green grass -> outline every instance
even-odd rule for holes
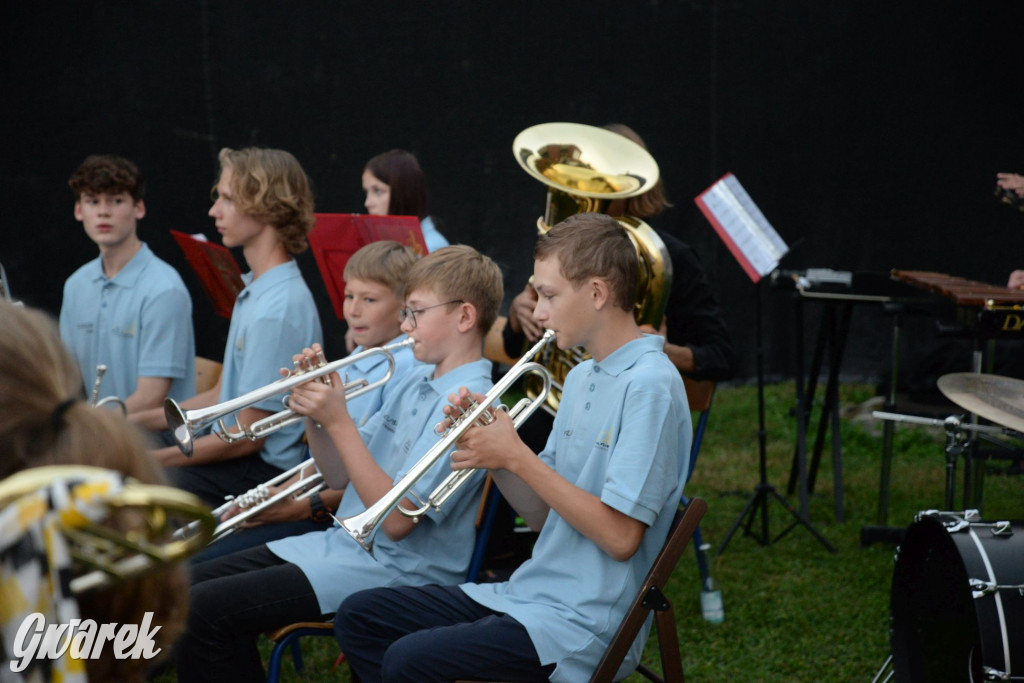
[[[844,422],[842,430],[845,522],[836,524],[830,459],[825,454],[809,509],[813,525],[839,552],[833,555],[802,525],[765,547],[739,529],[722,555],[714,558],[714,571],[724,593],[725,622],[714,626],[700,618],[699,577],[692,549],[687,549],[667,589],[674,604],[687,681],[869,681],[888,655],[888,608],[895,547],[884,543],[860,548],[860,527],[876,523],[881,443],[879,424]],[[686,493],[706,499],[710,506],[701,526],[705,541],[717,549],[738,517],[758,482],[757,387],[731,387],[718,390],[696,471]],[[896,425],[889,523],[905,527],[919,510],[944,507],[944,439],[940,428]],[[791,383],[766,387],[768,479],[784,496],[795,438],[795,420],[789,415],[795,401]],[[290,658],[284,663],[282,681],[349,681],[346,666],[330,671],[339,650],[331,638],[306,638],[303,644],[307,666],[301,677],[294,674]],[[985,518],[1024,519],[1022,477],[992,476],[985,478]],[[794,519],[778,502],[769,503],[770,538],[782,532]],[[872,395],[868,386],[852,385],[842,387],[842,406],[856,405]],[[654,633],[645,652],[645,663],[660,669]],[[270,650],[268,641],[264,645],[265,662]],[[798,507],[797,495],[786,497]],[[753,531],[761,529],[758,514]],[[962,487],[958,478],[958,503]]]

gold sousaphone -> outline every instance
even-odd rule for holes
[[[537,220],[538,234],[544,234],[555,224],[575,214],[585,212],[607,213],[612,201],[641,195],[651,190],[658,181],[659,169],[655,160],[643,147],[613,131],[577,123],[556,122],[535,125],[519,133],[513,143],[513,151],[518,162],[530,175],[548,186],[545,215]],[[664,315],[672,280],[672,264],[664,243],[651,227],[638,218],[630,216],[614,216],[628,233],[636,249],[639,263],[639,276],[635,314],[637,322],[659,328]],[[551,372],[552,386],[545,408],[553,414],[557,410],[561,395],[561,386],[569,370],[588,356],[580,348],[562,352],[550,344],[537,359]],[[533,397],[537,390],[527,377],[527,394]]]

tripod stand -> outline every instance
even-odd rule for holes
[[[764,388],[764,360],[762,318],[762,279],[756,283],[756,312],[758,411],[759,482],[743,510],[716,552],[721,555],[740,526],[744,524],[744,534],[752,536],[762,546],[778,541],[797,525],[802,525],[826,548],[833,553],[838,552],[807,520],[805,511],[797,511],[767,480],[767,467]],[[795,520],[772,540],[769,536],[769,503],[774,498]],[[804,500],[807,488],[806,461],[806,447],[801,442],[798,446],[798,461],[801,496]],[[761,520],[759,535],[751,531],[759,512]],[[797,415],[797,420],[807,420],[806,414],[801,410]]]

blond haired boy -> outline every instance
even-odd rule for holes
[[[313,196],[307,176],[294,156],[283,150],[255,148],[236,150],[225,148],[219,154],[221,173],[212,193],[215,200],[209,212],[226,247],[240,247],[250,271],[242,277],[246,286],[237,296],[231,320],[220,379],[215,387],[180,403],[184,410],[203,408],[235,398],[275,381],[282,366],[288,365],[293,351],[322,338],[321,324],[313,299],[292,256],[307,249],[306,236],[313,226]],[[293,425],[256,440],[244,438],[228,444],[213,434],[197,437],[191,458],[172,445],[154,452],[176,485],[199,496],[214,506],[222,504],[225,496],[240,494],[299,464],[305,456],[301,425]],[[247,426],[280,410],[280,398],[275,396],[239,412],[237,423]],[[154,431],[168,428],[162,408],[140,414],[139,425]]]

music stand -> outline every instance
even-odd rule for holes
[[[769,483],[767,475],[767,439],[765,421],[763,325],[763,277],[778,267],[779,261],[788,251],[788,247],[764,216],[736,178],[730,172],[694,199],[696,203],[735,258],[755,284],[755,317],[757,352],[759,481],[745,507],[717,550],[718,556],[723,553],[735,532],[744,524],[744,534],[754,537],[761,546],[768,545],[782,538],[798,524],[802,525],[832,553],[838,552],[810,523],[803,513],[797,510]],[[771,499],[778,501],[795,520],[773,540],[769,534],[769,503]],[[798,444],[798,456],[801,493],[805,495],[807,484],[805,444]],[[761,516],[761,534],[757,535],[750,531],[759,512]],[[797,420],[806,420],[806,416],[799,410]]]

